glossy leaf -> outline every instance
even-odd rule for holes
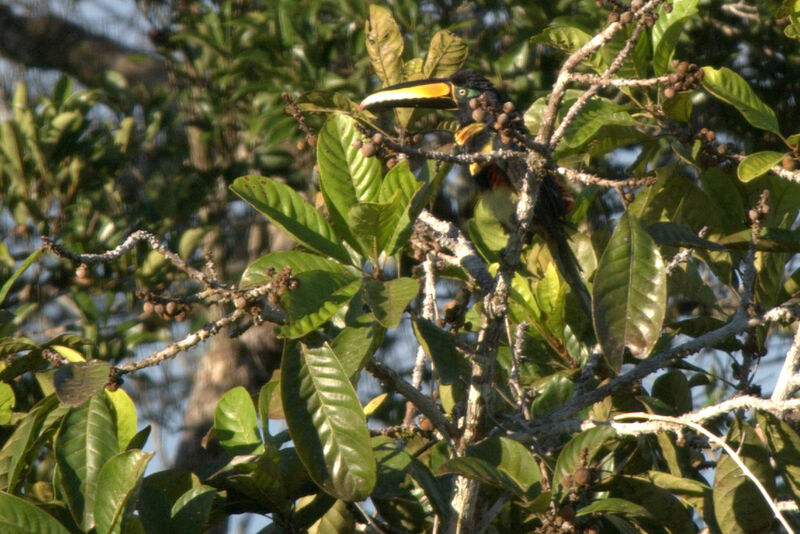
[[[654,242],[635,217],[626,212],[619,221],[600,261],[594,280],[592,305],[595,331],[606,358],[617,372],[622,364],[623,353],[626,348],[638,359],[646,358],[658,339],[665,314],[667,294],[666,276],[664,263]]]
[[[774,166],[780,163],[784,157],[784,153],[772,151],[763,151],[748,155],[740,161],[737,170],[737,175],[742,182],[748,182],[765,174]]]
[[[402,34],[390,11],[384,7],[374,4],[370,8],[369,18],[366,23],[365,31],[366,37],[366,48],[374,70],[384,86],[393,85],[402,81],[403,66],[402,55],[404,46]]]
[[[758,411],[757,416],[758,424],[766,439],[771,456],[775,459],[779,472],[790,488],[795,502],[800,502],[800,460],[800,435],[787,423],[770,413]]]
[[[0,491],[0,522],[3,532],[10,534],[70,534],[68,530],[52,516],[40,508],[22,498]]]
[[[171,510],[171,522],[174,526],[176,534],[201,534],[207,530],[206,525],[212,509],[212,505],[216,495],[216,490],[210,486],[200,485],[190,489],[180,496],[174,504]]]
[[[325,344],[319,348],[313,349],[303,346],[299,357],[284,357],[281,375],[282,400],[290,433],[298,454],[314,482],[330,494],[345,501],[355,501],[367,498],[376,483],[376,469],[365,418],[355,391],[347,375],[329,345]]]
[[[652,484],[650,480],[628,476],[617,476],[608,484],[613,487],[614,495],[643,507],[651,516],[657,520],[658,524],[667,528],[669,532],[677,534],[695,532],[695,526],[691,519],[691,515],[683,505],[671,492]]]
[[[9,384],[2,382],[4,383],[0,383],[0,425],[6,425],[10,422],[12,414],[12,409],[14,408],[16,401],[13,389]]]
[[[600,130],[608,125],[627,126],[632,126],[636,124],[634,120],[624,107],[606,99],[595,98],[590,99],[566,130],[562,144],[567,147],[579,147],[595,137]]]
[[[479,481],[486,484],[508,491],[520,497],[525,496],[525,489],[514,478],[504,471],[484,460],[477,457],[456,457],[446,462],[438,468],[437,475],[450,474],[457,474],[470,479]]]
[[[713,494],[714,512],[718,523],[723,532],[734,534],[768,531],[775,521],[770,508],[761,494],[749,478],[745,477],[740,468],[730,456],[723,452],[718,461],[714,477]],[[774,475],[770,466],[769,455],[753,428],[737,419],[732,426],[726,438],[727,443],[736,451],[747,466],[773,496],[775,492]]]
[[[662,6],[652,30],[653,66],[656,75],[661,75],[666,71],[673,56],[676,45],[683,32],[683,28],[687,20],[697,13],[698,0],[676,0],[670,5],[671,9],[668,13]]]
[[[75,520],[87,530],[95,525],[94,512],[94,504],[97,493],[98,476],[104,464],[119,451],[117,433],[112,408],[105,394],[99,394],[92,397],[79,406],[71,409],[63,422],[55,441],[55,455],[60,475],[62,489]]]
[[[273,278],[268,272],[281,273],[285,267],[290,267],[292,276],[309,271],[326,271],[339,274],[344,274],[350,272],[346,267],[337,261],[317,255],[296,250],[290,251],[275,251],[262,256],[250,264],[242,275],[241,282],[242,286],[258,285],[267,283]]]
[[[70,406],[78,406],[95,394],[103,390],[109,379],[110,365],[107,361],[93,360],[88,362],[71,362],[57,368],[53,376],[56,394],[63,403]]]
[[[309,527],[308,534],[342,534],[355,532],[353,527],[355,520],[348,506],[348,503],[342,500],[337,500],[314,524]]]
[[[355,120],[340,114],[333,114],[326,122],[318,136],[317,153],[320,186],[333,226],[341,236],[353,245],[355,242],[346,222],[348,210],[358,202],[376,202],[381,180],[381,164],[377,158],[364,156],[359,149],[353,147],[353,140],[362,140],[363,135],[357,130]]]
[[[345,263],[350,263],[349,254],[327,220],[292,188],[274,179],[253,175],[248,175],[236,179],[230,187],[232,191],[270,219],[270,221],[285,231],[301,244],[323,255],[335,258]]]
[[[469,49],[463,39],[457,35],[447,30],[438,30],[431,39],[427,55],[422,70],[423,78],[446,78],[452,75],[459,69],[466,59],[469,53]]]
[[[360,246],[359,250],[376,265],[380,254],[388,249],[393,234],[398,225],[405,206],[399,192],[386,202],[357,203],[351,207],[347,214],[347,222],[353,235]]]
[[[231,457],[248,454],[261,454],[265,451],[258,432],[256,409],[250,395],[244,387],[239,386],[229,390],[222,396],[217,404],[214,417],[214,426],[217,438],[222,446]]]
[[[352,324],[344,328],[331,343],[332,348],[348,377],[352,380],[357,379],[358,374],[384,340],[385,328],[375,321],[373,314],[366,314],[361,316]]]
[[[780,135],[780,129],[775,112],[761,100],[747,82],[740,75],[726,67],[716,69],[708,67],[703,67],[704,75],[702,82],[705,89],[715,97],[735,107],[752,126]]]
[[[136,450],[131,450],[117,454],[107,461],[102,468],[97,479],[97,494],[94,504],[94,514],[97,534],[112,534],[121,533],[126,520],[134,511],[145,468],[155,453],[146,453]]]
[[[54,416],[60,417],[66,408],[61,408],[54,394],[39,401],[28,413],[27,417],[21,420],[11,435],[5,442],[0,450],[0,488],[15,491],[26,469],[30,467],[33,458],[40,452],[36,444],[38,440],[49,437],[50,433],[47,422]],[[51,424],[57,424],[57,419]]]
[[[289,338],[298,338],[314,330],[326,322],[344,306],[349,302],[361,286],[361,280],[353,278],[350,274],[340,275],[324,271],[309,271],[295,276],[299,283],[298,288],[288,292],[288,297],[284,298],[289,310],[290,324],[280,328],[281,334]]]
[[[137,433],[138,423],[136,408],[134,402],[124,389],[119,388],[114,391],[105,390],[105,393],[110,401],[117,431],[118,445],[118,450],[123,451],[129,447],[130,442]]]
[[[364,286],[364,297],[379,323],[390,329],[395,328],[399,325],[402,315],[409,303],[419,292],[419,282],[411,278],[400,278],[388,281],[369,280]]]
[[[541,472],[536,458],[525,445],[510,438],[495,436],[486,439],[468,448],[467,454],[471,457],[479,458],[512,477],[523,491],[529,494],[532,489],[540,489]]]

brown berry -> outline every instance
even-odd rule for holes
[[[149,301],[145,301],[143,305],[143,312],[148,315],[153,313],[154,309],[154,307],[153,303]]]
[[[715,132],[710,130],[706,130],[704,135],[707,142],[714,142],[716,138],[716,136]]]
[[[154,309],[155,313],[161,316],[165,315],[165,308],[164,304],[160,303],[156,303],[158,304],[155,304]]]
[[[297,289],[300,285],[300,280],[296,278],[290,278],[288,281],[287,285],[289,290],[293,290]]]
[[[503,108],[502,108],[504,112],[509,114],[511,113],[515,110],[515,106],[512,102],[508,101],[503,104]]]
[[[371,138],[372,142],[377,145],[379,145],[383,142],[384,138],[383,134],[379,132],[376,132]]]
[[[509,118],[507,114],[506,113],[502,113],[497,116],[495,123],[495,128],[499,130],[503,128],[506,124],[507,123]]]
[[[664,96],[666,99],[670,99],[675,97],[676,96],[676,92],[674,88],[675,87],[668,87],[664,89]]]
[[[362,146],[360,150],[362,155],[365,157],[370,157],[376,154],[376,145],[370,142],[368,142]]]
[[[613,11],[608,13],[607,19],[609,23],[614,23],[620,21],[620,16],[618,12]]]
[[[790,171],[794,171],[796,167],[796,160],[788,154],[784,156],[782,162],[782,166],[785,170]]]
[[[393,158],[391,158],[387,160],[386,163],[388,169],[392,169],[396,164],[397,163],[397,159]]]
[[[419,428],[423,431],[429,432],[434,430],[434,427],[431,421],[426,417],[422,415],[418,419],[418,424]]]
[[[307,147],[307,142],[304,140],[298,140],[296,144],[296,149],[299,151],[304,151]]]
[[[181,312],[177,314],[174,318],[176,322],[182,322],[186,320],[187,316],[186,310],[182,310]]]
[[[668,14],[672,12],[673,9],[672,4],[668,3],[664,5],[664,12]]]
[[[562,487],[568,490],[573,487],[574,481],[573,482],[573,477],[571,474],[567,473],[562,478],[561,483]]]
[[[168,315],[173,316],[175,315],[178,309],[178,308],[177,304],[173,301],[169,301],[165,306],[165,310]]]
[[[243,309],[247,305],[247,301],[246,298],[240,295],[241,296],[237,296],[234,300],[234,304],[237,309]]]
[[[357,138],[355,139],[354,139],[351,145],[353,149],[359,149],[363,146],[363,142],[362,139],[358,138]]]
[[[620,15],[620,23],[625,24],[629,24],[632,20],[633,16],[632,15],[628,10]]]
[[[474,110],[475,109],[477,109],[480,105],[480,103],[478,99],[476,98],[471,98],[469,101],[469,107]]]
[[[314,147],[317,145],[317,136],[312,134],[307,136],[306,140],[309,146]]]
[[[420,144],[420,143],[422,140],[422,135],[418,133],[412,137],[412,143],[416,145]]]
[[[564,521],[572,523],[575,520],[576,514],[574,507],[568,503],[561,507],[558,514]]]
[[[678,64],[677,71],[682,74],[687,73],[689,65],[688,62],[684,61],[682,61]]]
[[[484,122],[486,117],[486,111],[482,109],[475,109],[472,114],[472,119],[477,122]]]
[[[590,470],[585,467],[577,467],[572,476],[575,484],[580,487],[585,487],[589,485],[591,481],[591,474]]]

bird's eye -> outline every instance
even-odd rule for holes
[[[461,88],[459,89],[458,90],[458,95],[462,97],[467,95],[467,91],[465,88]]]

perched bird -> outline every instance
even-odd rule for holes
[[[460,70],[448,78],[437,78],[402,83],[385,88],[366,97],[360,104],[361,109],[378,110],[406,107],[455,110],[459,128],[454,135],[456,143],[461,146],[464,153],[488,152],[499,149],[525,150],[517,135],[529,136],[521,116],[488,79],[470,70]],[[534,212],[534,221],[559,270],[580,302],[585,312],[590,314],[591,300],[580,274],[580,267],[568,244],[566,217],[571,200],[562,186],[548,173],[542,179]],[[474,162],[469,165],[469,172],[481,187],[488,190],[481,199],[505,228],[512,229],[515,206],[514,199],[527,170],[527,165],[523,160],[517,158],[483,163]]]

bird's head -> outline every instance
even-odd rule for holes
[[[400,83],[380,90],[366,97],[360,104],[360,109],[367,109],[373,111],[404,107],[457,110],[457,117],[460,125],[464,126],[475,121],[469,101],[484,95],[489,106],[499,108],[502,104],[501,97],[491,82],[481,75],[469,70],[460,70],[448,78],[436,78]],[[487,114],[487,120],[491,120],[491,114]]]

